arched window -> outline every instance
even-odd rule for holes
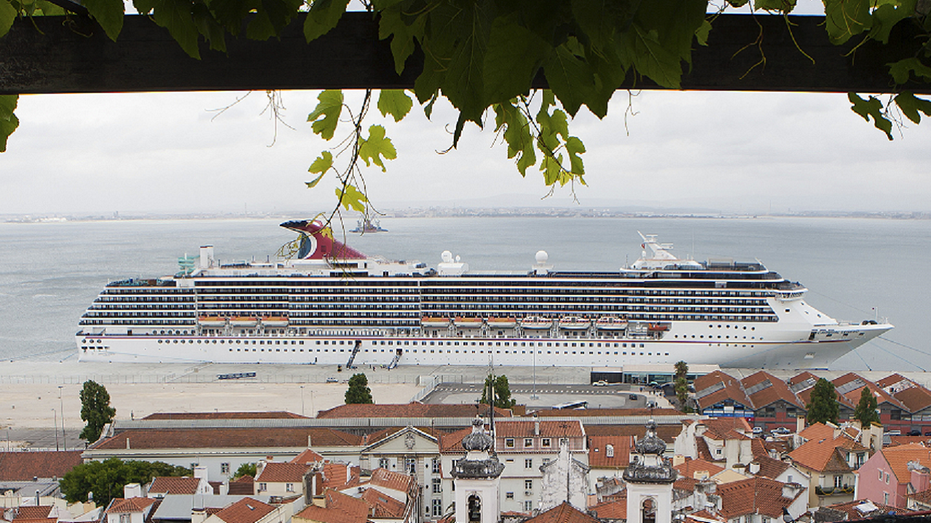
[[[655,512],[656,508],[656,504],[653,498],[647,497],[641,503],[641,508],[642,516],[641,521],[644,523],[655,523],[656,519],[656,515]]]
[[[614,449],[613,445],[609,444],[607,445],[606,446],[606,457],[611,458],[615,457],[614,456]]]
[[[479,523],[482,521],[481,512],[481,501],[480,497],[476,494],[471,494],[468,499],[468,514],[469,522],[472,523],[472,522]]]

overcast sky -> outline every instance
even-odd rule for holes
[[[581,208],[613,206],[689,209],[753,213],[797,211],[931,211],[930,125],[910,126],[892,142],[851,110],[844,94],[720,93],[642,91],[632,101],[636,115],[624,118],[629,93],[618,91],[606,119],[600,122],[583,109],[569,128],[585,142],[586,187],[575,187]],[[16,113],[22,122],[0,158],[0,214],[41,213],[237,212],[296,211],[310,213],[332,207],[335,202],[333,177],[311,190],[305,188],[310,163],[328,144],[313,135],[306,117],[316,104],[317,91],[283,92],[287,128],[279,125],[274,145],[274,124],[265,112],[265,93],[253,93],[221,115],[215,111],[234,103],[243,93],[180,93],[22,96]],[[430,123],[418,108],[401,124],[386,123],[374,109],[370,123],[384,123],[400,155],[388,164],[388,173],[367,169],[368,194],[380,208],[434,205],[477,206],[572,205],[569,190],[560,188],[550,200],[539,200],[548,192],[536,170],[521,179],[503,146],[493,146],[494,133],[468,128],[458,150],[444,155],[436,153],[449,147],[455,114],[446,107],[436,111]]]

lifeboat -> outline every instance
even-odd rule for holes
[[[472,318],[458,317],[454,319],[454,325],[459,328],[478,328],[482,326],[485,321],[481,318]]]
[[[205,327],[224,327],[226,324],[226,319],[222,317],[214,316],[198,316],[198,325]]]
[[[649,323],[647,330],[650,332],[664,332],[669,329],[669,325],[664,323]]]
[[[596,328],[600,330],[623,330],[627,328],[628,324],[626,318],[615,316],[602,316],[595,323]]]
[[[284,316],[268,316],[261,319],[262,323],[265,327],[278,328],[283,328],[288,326],[289,322],[288,317]]]
[[[537,316],[532,316],[521,319],[520,323],[521,327],[526,330],[540,330],[552,328],[553,320],[543,317]]]
[[[591,321],[585,318],[577,316],[567,316],[559,319],[559,328],[566,330],[583,330],[589,328],[591,325]]]
[[[249,316],[235,316],[230,319],[230,324],[235,327],[255,327],[258,323],[258,318]]]
[[[517,322],[516,318],[511,317],[507,317],[499,318],[492,317],[487,320],[488,326],[493,329],[508,329],[517,327]]]
[[[421,326],[427,328],[445,328],[449,326],[450,321],[448,318],[438,317],[422,317],[421,322]]]

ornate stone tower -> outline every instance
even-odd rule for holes
[[[673,484],[677,478],[677,473],[672,467],[668,459],[662,458],[666,448],[665,442],[656,435],[656,425],[652,419],[648,422],[646,435],[636,443],[636,455],[622,476],[627,484],[627,523],[672,523],[672,494]]]
[[[465,457],[453,462],[453,469],[450,473],[454,479],[455,499],[455,523],[497,523],[500,515],[499,502],[499,490],[500,476],[505,466],[498,460],[494,452],[494,439],[484,432],[482,418],[476,418],[473,422],[472,433],[463,438],[462,445],[467,452]]]

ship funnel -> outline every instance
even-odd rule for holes
[[[206,269],[212,267],[215,261],[214,256],[214,248],[212,245],[200,246],[200,257],[199,268]]]

